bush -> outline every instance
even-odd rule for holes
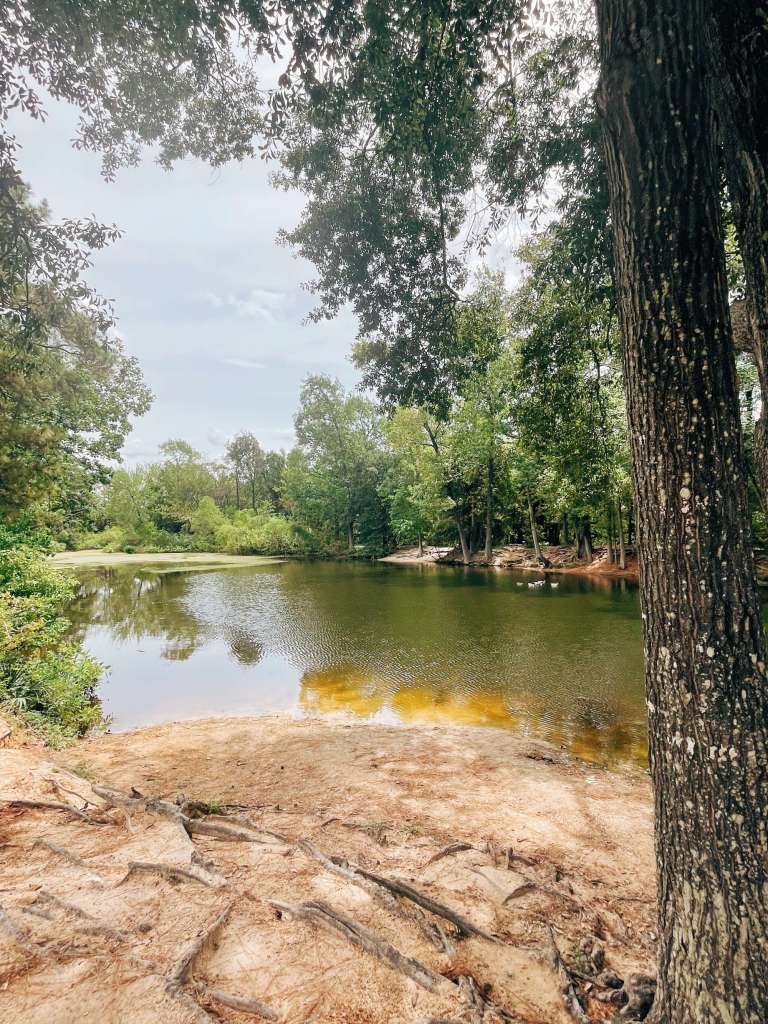
[[[69,636],[69,622],[60,613],[73,596],[77,585],[75,580],[51,564],[39,548],[26,545],[14,548],[0,548],[0,702],[22,717],[49,742],[57,745],[83,734],[101,721],[101,713],[95,691],[103,668]]]

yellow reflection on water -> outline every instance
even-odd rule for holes
[[[351,713],[363,718],[371,717],[384,708],[386,701],[386,693],[375,691],[372,675],[353,666],[340,666],[327,670],[307,671],[302,676],[299,702],[304,709],[311,713],[332,713],[344,712]]]
[[[352,665],[340,665],[327,669],[305,672],[302,678],[299,701],[303,709],[309,713],[350,713],[361,718],[370,718],[386,709],[390,711],[403,723],[445,725],[489,726],[507,729],[544,739],[587,761],[605,764],[630,761],[638,765],[646,764],[646,744],[642,722],[607,717],[599,725],[591,720],[586,709],[566,706],[556,709],[535,696],[516,693],[513,708],[501,693],[493,691],[477,691],[469,693],[417,683],[398,683],[377,678],[374,674]]]

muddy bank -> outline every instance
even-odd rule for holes
[[[274,1020],[378,1024],[461,1018],[482,998],[524,1024],[563,1024],[572,1019],[563,1007],[560,984],[552,967],[550,932],[569,967],[589,978],[605,965],[623,977],[652,968],[655,953],[652,812],[647,778],[638,772],[598,772],[547,745],[491,730],[467,728],[402,728],[277,716],[177,723],[96,738],[60,753],[12,743],[0,749],[0,829],[4,867],[0,942],[0,1019],[39,1022],[185,1022]],[[609,986],[576,978],[576,986],[594,1020],[612,1016]]]
[[[420,556],[417,546],[402,548],[381,560],[387,562],[402,564],[436,563],[450,565],[462,565],[467,564],[477,567],[551,573],[567,573],[619,578],[638,581],[639,571],[634,554],[628,554],[626,568],[622,570],[617,563],[609,563],[605,549],[596,549],[595,557],[590,563],[577,558],[571,546],[542,545],[542,553],[549,565],[543,568],[533,548],[520,544],[514,544],[494,548],[491,562],[486,560],[483,552],[477,552],[471,556],[469,563],[464,563],[459,548],[425,546]]]

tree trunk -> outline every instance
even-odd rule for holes
[[[590,564],[594,558],[594,554],[591,531],[591,525],[589,519],[585,518],[582,529],[583,551],[583,556]]]
[[[236,506],[239,511],[240,508],[240,492],[239,477],[237,473],[235,473],[236,500]]]
[[[568,527],[568,519],[567,512],[563,512],[560,533],[560,544],[563,546],[567,546],[569,542]]]
[[[611,565],[615,563],[615,555],[613,541],[613,512],[612,507],[610,504],[607,511],[607,544],[606,548],[607,554],[607,562]]]
[[[768,129],[766,115],[768,88],[768,31],[762,6],[754,0],[733,0],[727,4],[713,4],[714,18],[710,25],[710,44],[713,57],[713,71],[728,187],[745,274],[747,319],[761,390],[761,412],[756,425],[754,459],[757,488],[763,510],[768,514]]]
[[[598,97],[603,123],[633,465],[637,543],[640,558],[650,762],[655,796],[660,932],[659,988],[652,1019],[662,1024],[764,1024],[768,1016],[768,715],[764,645],[749,532],[734,359],[728,307],[713,108],[708,92],[704,0],[597,0],[602,68]]]
[[[619,498],[616,503],[616,517],[619,553],[619,566],[621,570],[626,570],[626,551],[622,518],[623,516],[622,504]]]
[[[347,525],[347,538],[348,550],[351,551],[353,550],[355,545],[354,540],[354,524],[350,521]]]
[[[252,502],[252,507],[255,512],[256,506],[256,483],[254,478],[251,482]]]
[[[486,521],[485,524],[485,559],[486,563],[491,564],[493,557],[493,539],[494,487],[494,465],[492,457],[488,462],[487,473]]]
[[[543,565],[549,565],[548,560],[543,556],[539,540],[537,526],[530,494],[527,494],[527,501],[530,526],[535,554],[539,563]]]
[[[424,557],[423,537],[421,533],[419,533],[418,538],[418,558],[420,559]]]
[[[462,554],[462,560],[464,564],[469,564],[470,560],[470,553],[465,530],[463,525],[460,511],[458,505],[455,508],[455,519],[460,547]]]

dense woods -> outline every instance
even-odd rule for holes
[[[465,560],[501,541],[561,540],[588,555],[595,544],[639,549],[660,901],[659,991],[653,1017],[664,1024],[761,1024],[768,1009],[768,713],[764,640],[755,582],[753,545],[766,531],[766,353],[768,149],[764,114],[768,41],[765,12],[750,0],[598,0],[596,6],[507,0],[428,0],[418,3],[312,3],[58,4],[29,0],[4,6],[0,44],[0,505],[4,520],[0,683],[7,697],[42,714],[52,701],[62,585],[43,571],[41,544],[97,542],[115,548],[380,553],[399,543],[455,545]],[[115,341],[110,308],[83,283],[91,251],[117,240],[117,230],[88,221],[54,222],[46,209],[30,203],[7,120],[10,109],[41,118],[43,90],[74,103],[83,114],[75,145],[102,153],[108,178],[151,146],[164,166],[190,154],[216,164],[261,153],[277,162],[277,184],[305,196],[304,216],[283,238],[316,267],[317,318],[352,307],[360,329],[352,351],[364,389],[351,395],[325,376],[308,377],[299,398],[292,452],[265,453],[246,425],[221,462],[208,463],[183,440],[168,440],[157,464],[124,470],[113,467],[130,422],[150,401],[138,368]],[[514,216],[531,227],[519,283],[476,271]],[[257,87],[255,57],[275,59],[282,71],[274,89]],[[19,663],[19,633],[33,638]],[[79,654],[63,654],[71,680]],[[83,663],[81,696],[94,681]]]

